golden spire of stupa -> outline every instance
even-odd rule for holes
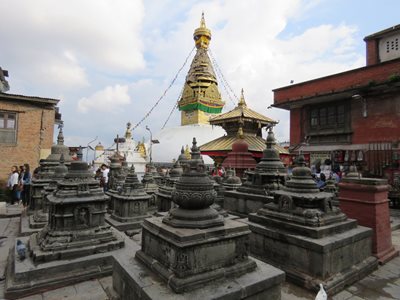
[[[211,32],[206,26],[203,12],[201,19],[199,28],[195,29],[193,36],[197,50],[192,62],[186,78],[184,87],[178,108],[181,112],[181,125],[202,124],[209,124],[209,119],[212,114],[220,114],[225,103],[221,100],[221,95],[218,88],[217,78],[210,59],[208,55],[208,49],[211,38]]]
[[[199,48],[208,49],[208,46],[211,39],[211,33],[210,29],[207,28],[205,23],[204,12],[202,12],[202,15],[199,28],[195,29],[193,36],[195,43],[196,47]]]

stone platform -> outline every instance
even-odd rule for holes
[[[147,218],[151,217],[151,215],[140,216],[134,217],[129,218],[129,222],[122,222],[113,218],[110,214],[106,214],[105,219],[108,224],[120,231],[125,231],[137,229],[140,229],[144,219]]]
[[[20,231],[19,236],[30,236],[31,234],[39,232],[42,228],[31,228],[29,225],[30,216],[31,218],[33,215],[28,216],[25,214],[21,214],[20,221]]]
[[[240,217],[246,217],[250,213],[255,213],[265,205],[273,200],[273,197],[265,195],[259,194],[249,193],[243,192],[236,190],[231,191],[225,191],[224,198],[224,203],[223,208],[230,214],[236,215]]]
[[[361,279],[377,267],[378,261],[371,254],[371,229],[360,226],[347,230],[353,220],[343,222],[342,227],[343,232],[318,237],[318,232],[315,239],[295,233],[285,232],[284,229],[280,230],[249,221],[241,220],[249,225],[252,232],[250,239],[250,254],[280,268],[286,272],[287,279],[308,289],[318,291],[318,283],[323,283],[326,290],[331,294],[337,293],[347,286]],[[331,228],[320,227],[319,230],[329,232]]]
[[[152,270],[132,256],[127,256],[118,254],[114,256],[113,288],[120,296],[120,300],[141,299],[161,299],[165,300],[172,299],[176,300],[193,299],[220,299],[250,299],[277,300],[281,299],[281,284],[284,280],[284,272],[276,268],[266,264],[256,259],[251,259],[257,263],[257,267],[253,272],[234,278],[212,281],[198,289],[179,294],[174,293],[160,277],[154,274]]]
[[[15,246],[11,248],[6,269],[5,295],[6,299],[17,299],[21,297],[72,284],[79,282],[112,274],[113,256],[117,253],[124,252],[124,256],[128,255],[128,249],[123,248],[110,251],[98,249],[98,253],[90,254],[85,256],[85,254],[94,252],[90,249],[81,249],[83,254],[79,257],[71,256],[76,258],[69,258],[66,253],[63,259],[35,264],[33,260],[28,256],[25,260],[20,261]],[[119,237],[119,240],[124,244],[124,237],[114,229],[113,234]],[[31,237],[20,237],[19,239],[26,245]]]

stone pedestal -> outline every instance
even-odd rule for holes
[[[113,276],[113,287],[123,299],[206,299],[212,297],[216,299],[280,299],[280,285],[284,279],[284,273],[272,267],[262,264],[258,265],[255,261],[248,257],[248,240],[250,232],[247,225],[231,219],[225,219],[211,206],[217,197],[212,182],[205,172],[205,167],[194,139],[191,155],[192,159],[184,167],[184,171],[180,179],[176,183],[172,198],[177,207],[173,209],[164,217],[155,217],[144,220],[143,224],[141,249],[136,252],[135,260],[128,264],[123,260],[117,260],[115,265],[116,271]]]
[[[145,192],[142,184],[139,182],[133,164],[124,182],[121,190],[117,193],[111,194],[111,201],[113,204],[114,210],[110,217],[106,217],[106,221],[111,225],[121,231],[137,229],[141,228],[141,225],[144,219],[152,216],[148,213],[149,207],[149,201],[152,197]]]
[[[356,219],[360,225],[366,226],[372,228],[373,232],[372,239],[372,254],[377,257],[380,263],[385,263],[400,253],[394,249],[392,243],[388,194],[388,188],[387,181],[382,179],[362,178],[343,178],[339,186],[339,198],[341,210],[351,218]]]
[[[113,277],[113,286],[122,299],[211,299],[257,299],[276,300],[281,298],[281,285],[285,277],[284,273],[280,270],[255,259],[247,260],[242,256],[246,248],[248,229],[246,225],[239,222],[230,220],[223,226],[208,230],[179,229],[179,233],[172,227],[164,225],[161,218],[145,219],[143,232],[146,232],[142,242],[146,243],[146,249],[139,250],[136,255],[139,260],[133,260],[128,257],[116,256]],[[172,234],[172,240],[155,236],[158,229],[166,230],[164,234]],[[223,233],[225,229],[228,233],[225,239]],[[233,264],[225,266],[230,260]],[[153,253],[157,258],[150,258]],[[175,246],[170,249],[168,245]]]
[[[358,225],[356,220],[350,219],[338,208],[332,205],[333,194],[325,192],[320,192],[311,176],[311,170],[304,165],[304,156],[301,156],[298,167],[293,170],[293,176],[281,190],[274,191],[274,200],[266,205],[256,213],[250,214],[247,222],[252,232],[250,240],[250,250],[251,254],[284,270],[287,275],[287,279],[308,289],[318,291],[321,282],[329,294],[334,294],[363,277],[377,267],[377,259],[371,255],[371,241],[372,230]]]

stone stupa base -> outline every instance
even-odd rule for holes
[[[20,221],[20,229],[19,236],[28,236],[34,233],[40,232],[39,231],[43,228],[30,228],[29,224],[30,218],[30,216],[28,216],[25,214],[21,214]]]
[[[360,226],[354,227],[335,234],[333,226],[325,226],[318,229],[322,231],[331,232],[330,234],[323,234],[319,239],[317,234],[315,238],[304,236],[298,233],[291,233],[251,221],[251,217],[256,217],[256,214],[250,214],[250,221],[244,222],[249,225],[252,232],[250,236],[250,254],[285,271],[287,279],[298,285],[314,291],[319,291],[319,283],[324,284],[325,289],[331,294],[335,294],[347,286],[361,279],[377,268],[378,261],[371,253],[371,229]],[[342,224],[345,228],[351,224],[347,221]],[[308,230],[306,225],[303,230]]]
[[[41,229],[45,227],[48,223],[48,213],[46,213],[40,212],[40,217],[38,212],[33,213],[35,214],[29,216],[29,228],[34,229]]]
[[[95,278],[111,275],[113,267],[113,256],[119,252],[123,256],[129,256],[126,248],[98,249],[98,252],[94,252],[90,247],[84,247],[80,249],[80,254],[77,258],[75,252],[70,258],[70,253],[65,252],[61,259],[48,261],[37,264],[33,260],[29,255],[22,261],[20,261],[15,246],[10,251],[6,268],[5,299],[18,299],[30,295]],[[113,234],[117,236],[119,241],[124,245],[124,239],[117,231],[113,230]],[[28,245],[30,237],[19,238],[24,244]]]
[[[225,220],[224,225],[202,229],[176,228],[162,222],[163,218],[156,218],[146,219],[143,224],[142,237],[142,249],[136,252],[136,259],[118,256],[114,264],[113,283],[114,290],[124,299],[206,299],[213,295],[213,299],[280,299],[280,292],[281,284],[284,280],[284,272],[274,267],[247,257],[247,246],[249,230],[247,225],[233,220]]]
[[[113,214],[109,215],[105,215],[105,221],[113,227],[120,231],[125,231],[129,230],[140,229],[144,219],[152,217],[150,214],[139,216],[127,218],[120,217]]]
[[[260,194],[255,194],[242,192],[236,190],[232,191],[226,191],[224,195],[224,201],[223,208],[230,214],[236,215],[242,218],[247,217],[249,213],[255,213],[260,209],[264,207],[264,205],[272,201],[273,201],[273,197]]]

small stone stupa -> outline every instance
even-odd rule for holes
[[[156,197],[156,192],[158,191],[159,187],[159,186],[155,178],[155,177],[159,179],[161,178],[156,171],[156,168],[152,165],[150,165],[146,170],[146,171],[142,179],[142,183],[144,187],[146,193],[150,195],[151,197],[150,201],[149,202],[149,210],[151,211],[155,211],[157,210]]]
[[[106,217],[107,222],[120,231],[125,231],[140,228],[144,219],[151,216],[148,212],[149,200],[152,198],[145,191],[142,183],[139,182],[134,166],[132,165],[120,191],[111,195],[111,200],[113,203],[114,210],[110,217]]]
[[[363,277],[377,267],[377,260],[371,254],[371,229],[365,227],[357,226],[357,221],[349,218],[331,203],[333,194],[325,192],[320,192],[312,178],[311,170],[305,166],[304,156],[300,155],[298,162],[298,167],[294,168],[292,177],[281,190],[274,191],[274,201],[267,204],[256,213],[249,214],[248,223],[252,232],[250,243],[250,250],[253,255],[263,260],[281,268],[286,272],[287,279],[308,289],[317,290],[321,282],[327,291],[333,294]]]
[[[32,179],[32,192],[29,210],[33,215],[29,217],[29,229],[27,232],[37,231],[44,227],[47,223],[48,215],[43,210],[44,206],[42,193],[52,180],[54,174],[54,170],[59,164],[62,155],[64,158],[65,164],[69,165],[71,163],[72,159],[69,153],[69,148],[64,145],[64,139],[62,127],[60,127],[57,139],[57,143],[51,147],[51,153],[45,160],[40,161],[40,169],[36,178]]]
[[[211,296],[215,299],[278,299],[280,295],[280,284],[284,279],[283,272],[265,264],[256,262],[248,257],[247,250],[248,246],[247,241],[249,232],[246,224],[232,220],[226,220],[209,206],[213,204],[216,195],[212,181],[206,174],[205,167],[194,138],[192,149],[192,158],[184,167],[184,172],[179,180],[173,193],[173,200],[179,207],[174,208],[164,217],[145,219],[143,225],[141,250],[136,252],[136,261],[124,266],[116,258],[115,271],[113,278],[114,289],[121,295],[139,295],[147,299],[159,299],[160,295],[165,299],[177,299],[176,293],[182,293],[181,299],[205,299]],[[140,273],[150,277],[144,285]],[[130,271],[122,271],[123,268],[130,268]]]
[[[5,294],[6,298],[16,298],[61,286],[111,274],[113,261],[112,254],[116,250],[124,247],[124,240],[122,236],[105,223],[106,203],[107,197],[89,169],[86,162],[74,161],[64,179],[58,183],[57,189],[51,194],[47,196],[49,204],[49,224],[38,233],[33,234],[29,237],[21,237],[20,239],[27,247],[27,258],[21,262],[17,257],[16,251],[11,253],[7,269]]]
[[[186,160],[183,147],[182,148],[181,154],[176,161],[171,169],[168,173],[168,175],[165,179],[164,185],[160,186],[156,194],[157,198],[156,203],[157,201],[158,212],[167,212],[172,208],[174,204],[172,201],[172,193],[176,183],[182,175],[183,171],[181,164],[181,156]]]
[[[279,157],[279,153],[275,148],[276,141],[271,127],[270,127],[266,141],[266,147],[263,152],[263,157],[257,165],[255,170],[247,170],[245,173],[246,179],[237,190],[229,191],[225,191],[224,208],[230,213],[244,217],[251,213],[257,212],[261,208],[267,203],[272,201],[273,197],[270,195],[271,191],[277,190],[285,183],[286,169]]]

